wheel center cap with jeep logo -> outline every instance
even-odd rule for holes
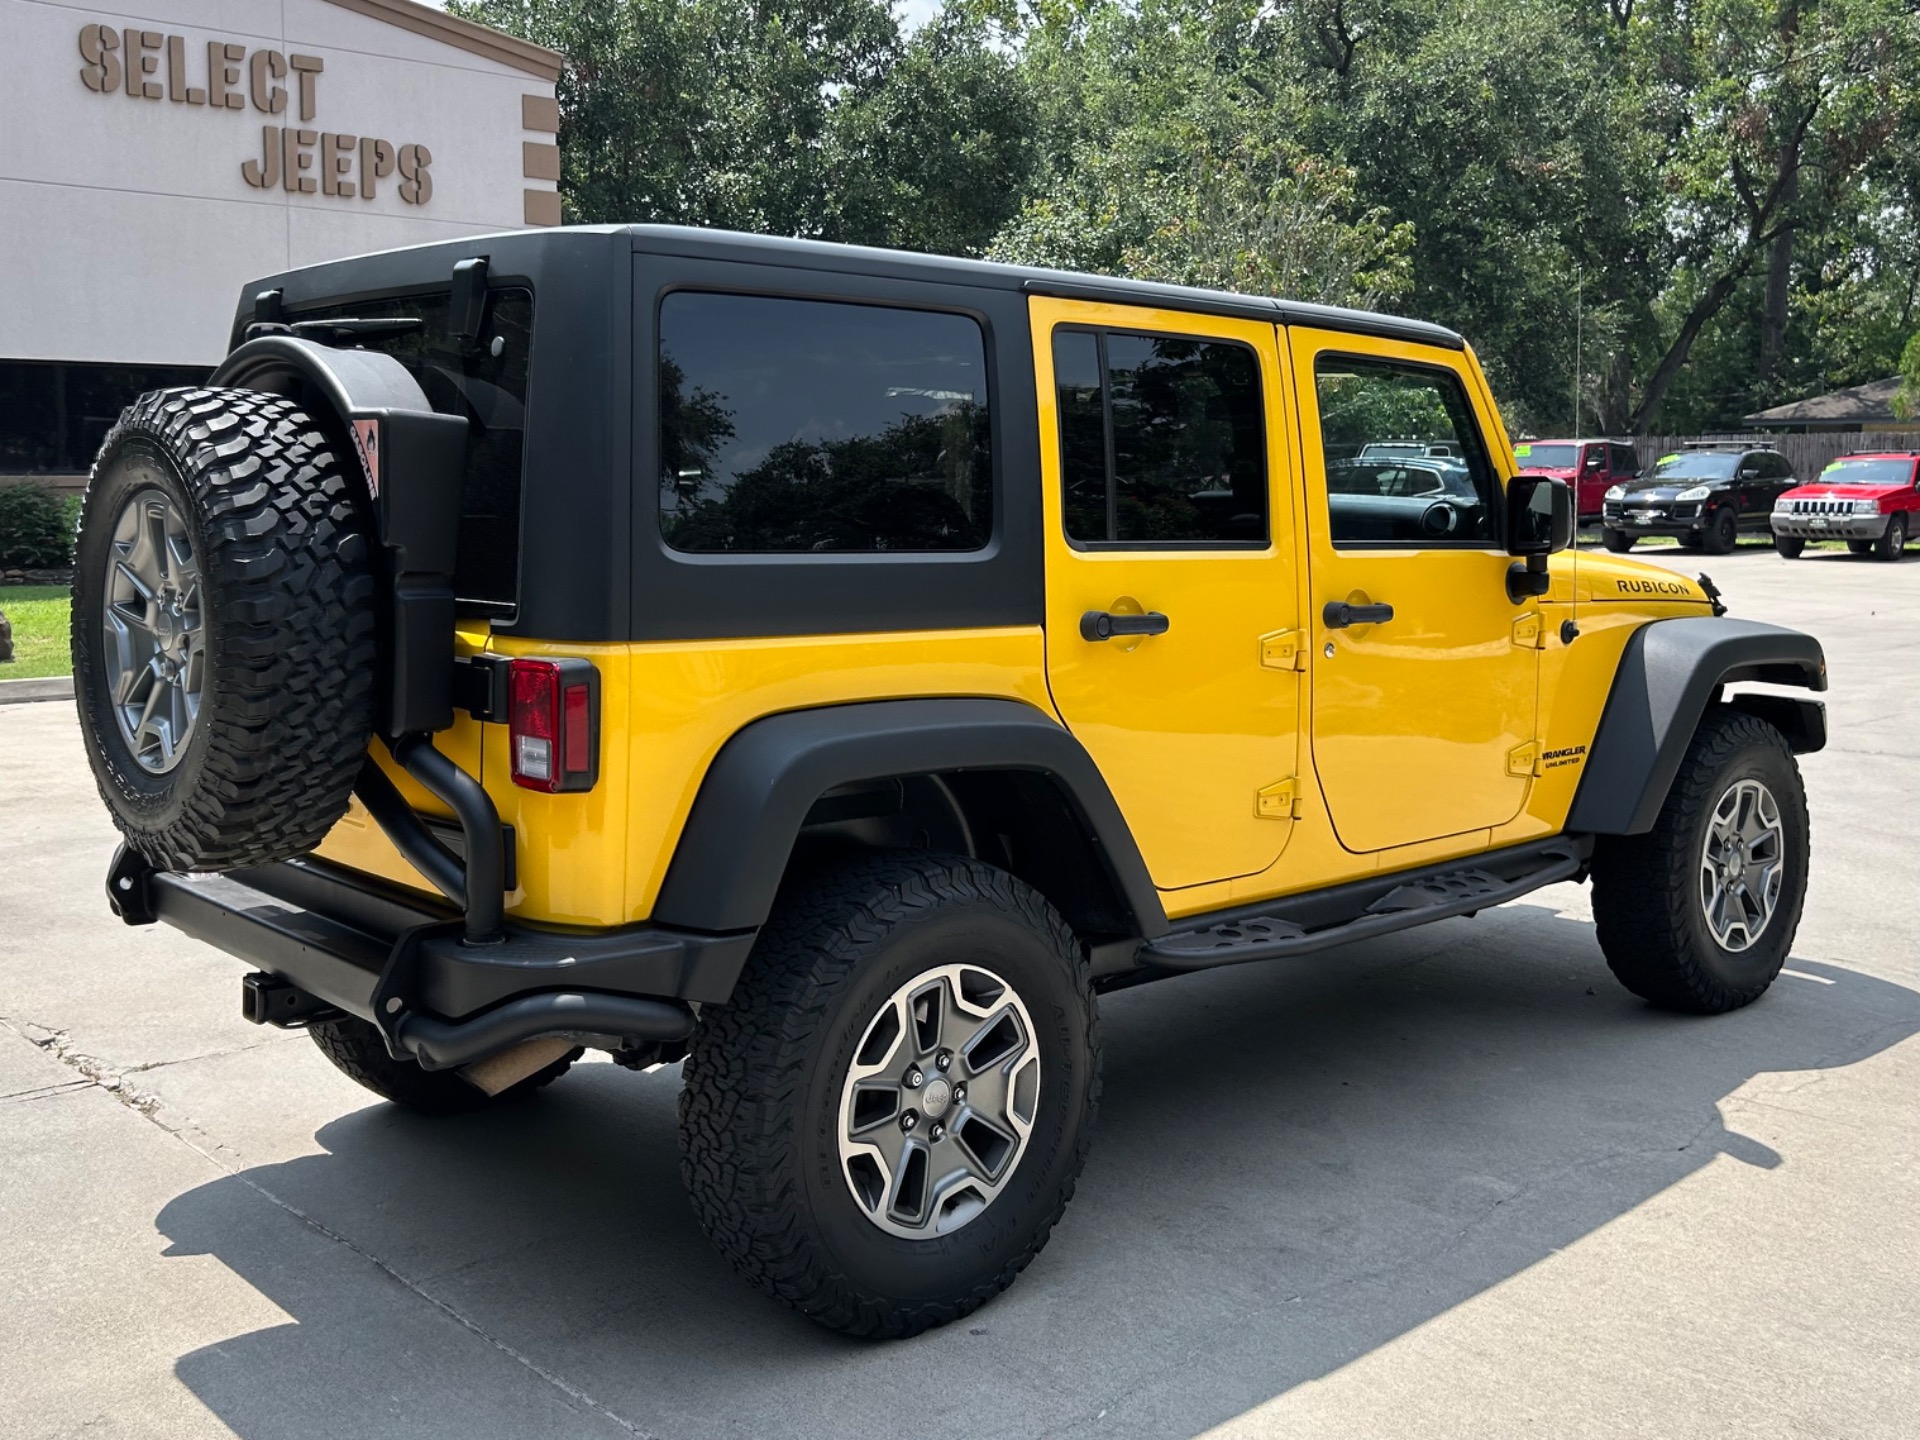
[[[931,1118],[936,1118],[944,1114],[949,1107],[952,1096],[952,1087],[946,1080],[937,1079],[930,1082],[922,1093],[922,1109]]]

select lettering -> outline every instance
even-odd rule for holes
[[[134,27],[87,24],[79,28],[80,79],[88,89],[101,94],[122,93],[136,100],[163,101],[224,112],[250,108],[264,115],[309,122],[317,115],[318,85],[325,68],[324,58],[215,40],[190,45],[185,37]],[[426,146],[320,130],[284,122],[262,126],[259,155],[241,163],[242,178],[255,189],[282,188],[290,193],[375,198],[381,181],[397,176],[399,197],[408,204],[425,205],[432,196],[431,153]]]

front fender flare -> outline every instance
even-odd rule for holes
[[[1652,829],[1700,720],[1726,683],[1753,681],[1825,691],[1828,677],[1820,642],[1800,632],[1748,620],[1692,617],[1650,621],[1628,638],[1565,826],[1569,833],[1635,835]],[[1799,723],[1785,728],[1796,750],[1818,749],[1825,741],[1824,717],[1800,716],[1799,707],[1820,708],[1817,702],[1770,696],[1735,697],[1733,702],[1779,724],[1790,705]]]
[[[888,777],[973,770],[1028,771],[1048,776],[1079,819],[1141,936],[1165,934],[1168,921],[1127,824],[1094,762],[1076,738],[1051,717],[1025,702],[985,698],[927,698],[853,703],[777,714],[751,722],[726,742],[708,769],[681,835],[652,915],[657,924],[719,932],[757,928],[766,921],[799,832],[813,802],[833,786]]]

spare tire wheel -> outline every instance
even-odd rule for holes
[[[90,762],[103,797],[129,846],[164,870],[227,870],[284,859],[313,849],[344,813],[372,731],[376,647],[374,549],[360,481],[322,427],[295,403],[272,394],[232,389],[177,389],[148,393],[124,411],[104,443],[88,483],[77,542],[72,612],[75,693]]]

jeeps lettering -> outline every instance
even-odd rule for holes
[[[1684,582],[1653,579],[1619,579],[1615,581],[1617,593],[1625,595],[1661,595],[1687,597],[1692,595],[1692,588]]]

